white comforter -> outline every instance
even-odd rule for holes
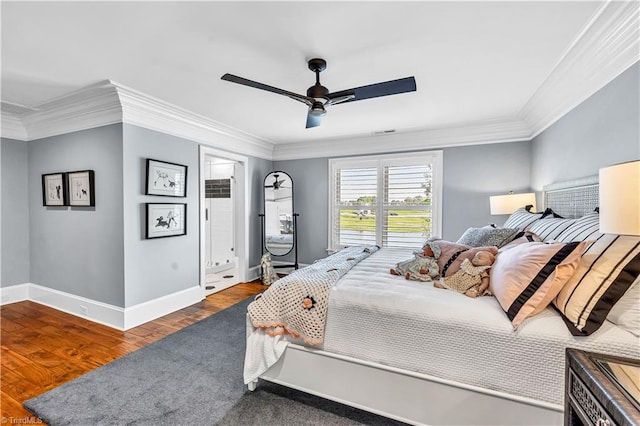
[[[559,315],[550,308],[525,322],[515,331],[494,297],[470,298],[452,291],[434,288],[432,284],[408,280],[388,273],[393,265],[412,256],[412,251],[405,249],[383,249],[358,264],[333,287],[330,294],[324,346],[324,350],[480,387],[561,405],[563,397],[565,347],[571,347],[638,358],[640,354],[640,339],[610,323],[606,323],[599,331],[588,337],[575,337],[570,334]],[[286,347],[288,340],[272,338],[249,328],[245,366],[245,383],[253,381],[278,359]]]
[[[411,250],[383,249],[364,260],[350,271],[333,289],[330,297],[324,350],[485,388],[557,404],[563,403],[565,347],[571,347],[597,352],[640,358],[640,338],[608,322],[592,335],[587,337],[572,336],[558,313],[549,308],[533,318],[528,319],[515,331],[496,299],[490,296],[470,298],[453,291],[434,288],[432,284],[406,280],[389,274],[390,266],[411,256]]]

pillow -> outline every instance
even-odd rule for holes
[[[601,235],[599,231],[599,213],[592,213],[575,220],[571,225],[564,230],[557,236],[556,241],[563,242],[583,241],[592,239],[595,240]]]
[[[524,208],[521,208],[512,213],[505,223],[504,222],[503,228],[516,228],[520,230],[525,230],[534,222],[540,219],[544,216],[544,212],[536,213],[532,213],[528,211]]]
[[[634,282],[629,289],[612,308],[607,316],[607,320],[630,332],[636,336],[640,337],[640,275]]]
[[[472,247],[443,240],[431,240],[431,243],[436,243],[440,249],[441,253],[437,260],[440,270],[441,277],[447,277],[456,273],[460,268],[460,266],[465,259],[471,260],[476,253],[480,251],[487,251],[497,256],[498,248],[494,246],[480,247]]]
[[[615,304],[627,291],[640,274],[640,237],[601,234],[597,231],[589,235],[598,237],[583,255],[574,275],[570,279],[554,301],[554,304],[566,320],[565,322],[573,335],[589,335],[598,330]],[[583,232],[571,235],[582,235],[589,232],[585,227]]]
[[[582,254],[588,246],[590,242],[556,243],[533,242],[526,244],[520,244],[499,254],[490,272],[490,289],[511,321],[515,330],[526,318],[534,315],[545,309],[561,290],[566,282],[573,274]]]
[[[548,217],[537,221],[530,226],[528,230],[540,237],[541,241],[545,241],[557,240],[558,236],[570,226],[575,223],[576,219],[552,218]]]
[[[499,248],[512,241],[520,231],[518,228],[500,228],[485,227],[481,228],[468,228],[456,243],[459,244],[475,247],[490,246],[496,246]]]

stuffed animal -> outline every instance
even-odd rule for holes
[[[442,277],[448,277],[459,271],[460,266],[465,259],[471,260],[477,252],[486,251],[494,255],[498,255],[498,249],[496,246],[476,247],[472,247],[467,245],[454,243],[449,241],[438,239],[432,239],[427,242],[423,248],[423,255],[430,249],[433,249],[434,245],[438,247],[441,253],[437,258],[440,269],[440,273]]]
[[[488,270],[495,261],[495,255],[489,251],[479,251],[470,259],[464,259],[460,266],[460,268],[457,272],[434,283],[434,287],[450,289],[464,294],[470,297],[475,297],[483,295],[491,295],[488,289],[489,285],[489,275]]]
[[[426,248],[428,245],[430,255],[426,255],[424,247],[422,252],[418,252],[414,253],[414,258],[396,264],[395,268],[390,269],[390,273],[394,275],[404,276],[407,280],[424,281],[433,281],[436,279],[440,278],[440,270],[437,259],[440,255],[440,251],[439,246],[435,243],[427,243]]]

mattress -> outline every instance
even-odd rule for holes
[[[640,358],[640,338],[607,321],[599,330],[590,336],[582,337],[572,336],[558,313],[549,308],[534,317],[526,319],[516,331],[494,297],[470,298],[453,291],[435,288],[431,283],[412,281],[390,274],[389,270],[395,263],[412,257],[412,251],[405,249],[382,249],[359,263],[339,281],[330,292],[324,350],[390,366],[434,376],[444,379],[560,405],[563,404],[565,348],[570,347],[596,352]]]

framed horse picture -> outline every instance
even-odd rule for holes
[[[146,166],[146,195],[153,195],[179,197],[186,197],[186,188],[187,166],[168,162],[151,159],[147,159]]]

